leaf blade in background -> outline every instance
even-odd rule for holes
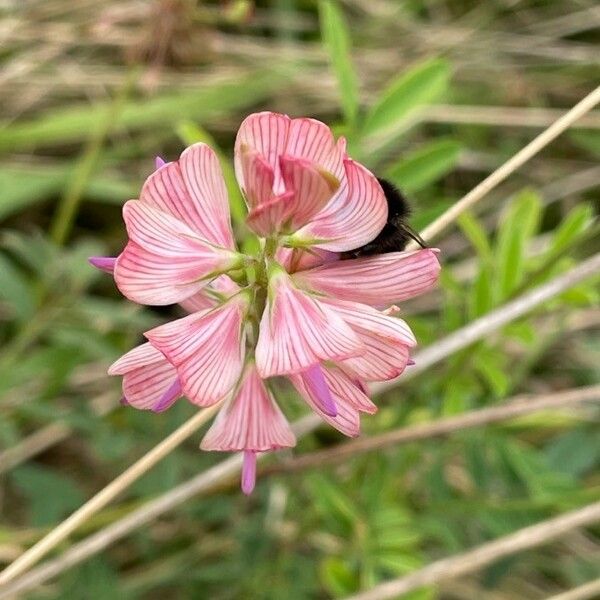
[[[513,199],[502,217],[496,246],[497,262],[497,290],[499,299],[505,299],[523,281],[525,266],[525,248],[528,241],[535,233],[538,227],[542,209],[541,199],[537,193],[530,189],[525,189]]]
[[[447,87],[450,76],[450,68],[447,62],[442,59],[435,58],[420,63],[398,77],[385,89],[378,101],[372,106],[367,115],[362,133],[367,136],[382,132],[383,130],[395,128],[415,110],[424,104],[430,103],[440,96]]]
[[[387,170],[386,175],[389,179],[407,193],[414,193],[441,178],[455,167],[460,155],[461,147],[459,142],[449,139],[439,139],[424,145],[404,158],[397,164]]]
[[[328,52],[330,61],[338,83],[340,98],[340,103],[346,120],[349,125],[355,124],[359,107],[359,98],[357,78],[351,60],[351,44],[347,26],[342,12],[335,1],[319,1],[319,12],[322,38]]]
[[[284,77],[280,72],[260,72],[192,90],[163,95],[144,101],[137,99],[126,102],[114,125],[114,131],[119,132],[153,126],[164,129],[174,126],[184,118],[202,121],[250,106],[270,93],[281,84]],[[57,144],[79,141],[86,138],[90,130],[106,112],[107,102],[99,102],[89,106],[76,105],[60,110],[51,111],[29,121],[0,126],[0,152],[23,151],[47,144]]]

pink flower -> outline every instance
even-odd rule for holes
[[[119,257],[91,257],[91,264],[113,274],[120,292],[135,302],[154,305],[178,303],[190,314],[145,332],[148,342],[127,353],[110,367],[109,374],[122,375],[124,398],[133,407],[161,412],[182,396],[200,407],[224,403],[201,445],[204,450],[243,451],[242,490],[248,494],[254,487],[257,453],[295,446],[294,436],[271,391],[270,377],[286,376],[312,410],[343,433],[354,437],[360,432],[360,413],[376,412],[365,383],[396,378],[411,363],[410,352],[417,343],[408,325],[396,316],[399,308],[380,309],[429,290],[437,280],[439,265],[435,251],[399,252],[342,261],[339,253],[361,247],[375,238],[387,220],[387,201],[375,176],[347,156],[344,138],[335,140],[329,128],[319,121],[265,112],[251,115],[242,123],[235,144],[235,172],[248,206],[247,224],[262,239],[260,256],[247,256],[237,251],[231,229],[226,188],[215,153],[204,144],[192,145],[173,163],[157,159],[155,172],[146,180],[138,199],[125,203],[123,214],[129,240]]]

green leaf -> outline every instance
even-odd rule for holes
[[[450,75],[450,69],[448,63],[442,59],[430,59],[415,66],[391,83],[368,113],[363,130],[364,135],[371,135],[387,129],[395,128],[416,109],[423,105],[431,102],[440,97],[447,87]]]
[[[476,357],[474,363],[478,372],[487,383],[494,394],[498,397],[503,397],[508,391],[510,384],[510,379],[502,368],[502,356],[491,352],[483,353],[479,352]]]
[[[61,165],[51,166],[41,166],[29,167],[8,165],[0,168],[0,190],[2,190],[2,198],[0,204],[0,220],[4,219],[29,207],[52,198],[60,193],[72,175],[73,169],[73,164]],[[93,175],[85,185],[85,193],[86,199],[121,204],[126,200],[136,196],[140,190],[129,182],[111,175]]]
[[[542,206],[540,197],[533,190],[524,190],[511,202],[501,222],[498,238],[497,247],[498,293],[500,299],[505,299],[524,280],[524,257],[526,243],[538,229]]]
[[[482,264],[479,272],[472,289],[470,296],[470,300],[469,313],[472,320],[488,313],[494,305],[491,268]]]
[[[4,300],[19,321],[23,321],[31,317],[35,311],[35,299],[33,291],[27,280],[23,275],[6,256],[0,254],[0,299]]]
[[[0,169],[0,187],[2,194],[0,205],[0,219],[5,218],[38,202],[47,198],[60,189],[66,180],[66,172],[62,170],[39,170],[33,167],[27,169],[5,166]]]
[[[358,589],[358,579],[357,574],[350,569],[343,560],[335,557],[328,557],[321,563],[320,574],[324,585],[328,590],[330,594],[336,597],[344,597]]]
[[[448,139],[442,139],[429,143],[412,153],[387,171],[387,176],[404,191],[408,193],[416,192],[439,179],[453,169],[457,162],[462,146],[456,141]]]
[[[46,467],[27,465],[18,468],[12,473],[12,477],[18,489],[28,501],[31,514],[31,519],[34,526],[42,526],[54,523],[79,506],[84,500],[83,495],[70,479],[61,474]]]
[[[571,210],[559,227],[555,230],[549,252],[553,255],[561,253],[565,250],[585,231],[589,228],[593,221],[594,216],[593,207],[586,203],[577,206]]]
[[[256,72],[244,77],[237,77],[233,80],[206,85],[198,89],[167,94],[146,100],[137,99],[126,102],[116,118],[113,131],[117,132],[151,127],[167,129],[174,126],[184,118],[202,120],[236,111],[255,104],[282,83],[282,75],[271,70],[267,72]],[[87,138],[90,130],[96,127],[106,113],[108,104],[104,101],[91,105],[75,105],[66,109],[54,110],[32,120],[0,126],[0,152],[28,150],[42,145],[79,141]]]
[[[354,124],[358,115],[359,101],[357,78],[351,60],[351,44],[348,29],[342,12],[334,0],[322,0],[319,4],[319,10],[321,29],[323,41],[328,52],[330,61],[337,79],[340,96],[340,102],[347,124]]]
[[[465,236],[476,250],[481,260],[486,261],[491,261],[492,255],[492,248],[487,233],[481,224],[479,220],[474,217],[472,213],[467,211],[458,217],[457,222],[462,231]]]
[[[570,132],[571,139],[578,145],[584,149],[597,156],[600,156],[600,132],[591,130],[582,130],[578,131],[574,131]]]

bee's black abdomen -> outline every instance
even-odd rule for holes
[[[398,189],[390,182],[384,179],[378,178],[388,205],[388,218],[384,227],[375,239],[361,247],[342,254],[342,259],[369,256],[403,250],[411,239],[425,247],[424,243],[408,224],[406,220],[410,214],[410,206],[407,200]]]
[[[401,218],[399,219],[409,218],[411,211],[410,206],[407,200],[396,186],[387,180],[378,177],[377,179],[382,188],[388,204],[388,222]]]

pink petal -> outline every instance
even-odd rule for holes
[[[139,409],[151,410],[164,399],[165,394],[177,380],[177,373],[174,367],[170,364],[162,353],[148,343],[145,343],[135,348],[118,359],[109,369],[109,375],[123,375],[123,392],[127,403]],[[178,396],[173,398],[171,404],[176,400]],[[169,408],[163,404],[164,409]]]
[[[235,169],[236,177],[241,188],[246,190],[246,186],[242,164],[242,154],[249,149],[260,154],[271,168],[275,176],[274,187],[278,194],[283,192],[281,178],[279,170],[279,156],[285,151],[291,119],[286,115],[269,112],[262,112],[250,115],[241,124],[237,134],[234,151]]]
[[[301,372],[318,362],[326,360],[338,360],[359,354],[363,348],[357,336],[336,312],[321,303],[309,295],[294,287],[288,275],[282,269],[269,278],[269,302],[263,314],[260,325],[260,332],[256,350],[257,368],[262,377]]]
[[[275,402],[253,364],[249,364],[245,370],[243,378],[233,398],[220,412],[202,441],[201,448],[205,450],[231,451],[248,450],[255,452],[295,446],[295,437],[285,417]]]
[[[181,383],[177,377],[162,395],[160,399],[152,406],[152,411],[158,413],[163,412],[172,406],[177,399],[181,397],[182,393]]]
[[[192,313],[214,307],[221,301],[227,299],[240,291],[240,287],[226,275],[221,275],[213,280],[201,290],[192,296],[184,300],[179,303],[188,313]]]
[[[115,257],[94,256],[88,258],[88,262],[94,267],[107,273],[112,274],[114,270],[117,258]]]
[[[379,183],[373,174],[360,164],[348,159],[344,161],[345,174],[340,189],[322,211],[316,215],[312,221],[293,235],[291,239],[301,243],[313,242],[317,247],[331,251],[340,252],[360,247],[374,239],[385,225],[388,213],[387,201]]]
[[[435,251],[431,248],[410,252],[396,252],[370,257],[339,261],[293,274],[294,281],[303,288],[312,289],[336,298],[378,306],[383,306],[419,295],[434,286],[438,278],[440,267]]]
[[[208,241],[225,248],[234,249],[234,242],[230,223],[227,191],[218,160],[214,152],[205,144],[199,143],[191,146],[184,151],[178,161],[165,164],[149,176],[141,191],[140,200],[169,214],[183,222],[198,235]]]
[[[264,237],[284,231],[290,233],[306,223],[329,201],[339,184],[338,180],[305,159],[282,156],[280,160],[280,168],[285,188],[285,193],[274,196],[271,191],[273,181],[271,169],[258,159],[255,159],[257,172],[267,169],[270,176],[265,183],[259,173],[245,170],[246,193],[251,210],[248,217],[248,225],[260,235]],[[243,156],[243,166],[247,163],[246,156],[246,152]]]
[[[161,351],[176,368],[180,379],[183,391],[190,401],[200,406],[209,406],[219,401],[228,393],[238,380],[242,370],[245,345],[245,334],[242,325],[248,305],[248,296],[239,294],[217,308],[196,313],[161,326],[144,333],[152,345]]]
[[[180,301],[179,303],[184,310],[190,314],[212,308],[218,304],[218,299],[211,295],[205,291],[208,287],[208,286],[188,298]]]
[[[242,151],[241,162],[243,172],[244,184],[243,188],[245,196],[249,209],[251,210],[264,203],[268,202],[273,199],[274,170],[259,152],[251,150]]]
[[[385,381],[393,379],[401,375],[408,363],[409,357],[409,346],[382,339],[376,336],[365,333],[358,336],[366,349],[363,355],[340,362],[344,369],[351,372],[357,377],[366,381]]]
[[[285,220],[289,222],[285,230],[292,232],[303,226],[327,204],[339,186],[339,180],[315,164],[305,159],[300,159],[288,155],[280,157],[280,167],[286,191],[293,193],[289,204],[288,214],[285,215]]]
[[[248,226],[260,236],[265,237],[271,236],[279,231],[283,222],[290,211],[290,206],[293,199],[293,192],[290,191],[274,197],[251,210],[248,215],[247,222]]]
[[[354,437],[360,433],[360,412],[374,413],[377,409],[358,385],[347,375],[338,368],[323,368],[324,376],[337,408],[337,414],[334,418],[323,411],[318,400],[306,382],[303,374],[289,376],[290,380],[303,398],[315,412],[328,423],[346,435]]]
[[[244,451],[243,456],[243,461],[241,477],[241,489],[245,495],[250,495],[254,489],[256,481],[256,453],[252,451]]]
[[[344,176],[343,160],[345,156],[346,143],[343,137],[336,143],[328,126],[314,119],[307,118],[291,119],[286,115],[269,112],[254,113],[246,118],[241,125],[236,138],[235,149],[235,171],[240,188],[245,189],[245,180],[242,165],[242,153],[248,149],[259,152],[274,172],[274,192],[278,195],[284,192],[279,162],[279,156],[286,155],[307,159],[330,173],[340,181]]]
[[[334,309],[357,334],[365,347],[365,352],[360,356],[343,361],[344,367],[352,371],[359,377],[367,381],[379,381],[392,379],[400,375],[405,369],[409,356],[409,348],[416,346],[416,339],[407,324],[402,320],[382,313],[373,308],[363,304],[333,299],[320,300]]]
[[[377,310],[365,304],[329,298],[324,298],[320,300],[332,308],[357,332],[411,347],[416,346],[417,342],[411,330],[405,321]]]
[[[287,155],[308,160],[330,173],[340,181],[344,175],[345,141],[342,137],[336,144],[331,130],[327,125],[315,119],[309,118],[300,118],[291,120],[285,151]]]
[[[144,304],[163,305],[178,302],[187,298],[206,285],[208,279],[213,277],[219,272],[235,267],[239,262],[239,256],[230,251],[215,247],[200,238],[183,223],[169,214],[137,201],[129,201],[124,205],[123,214],[129,235],[130,241],[117,260],[114,274],[116,283],[122,293],[131,300]]]
[[[305,385],[309,391],[314,401],[318,404],[321,411],[326,414],[333,417],[337,416],[337,408],[327,384],[320,364],[315,364],[301,374]]]
[[[277,250],[275,256],[277,262],[283,266],[288,273],[304,270],[339,260],[340,256],[339,254],[316,248],[311,248],[303,249],[299,248],[293,249],[280,246]]]

